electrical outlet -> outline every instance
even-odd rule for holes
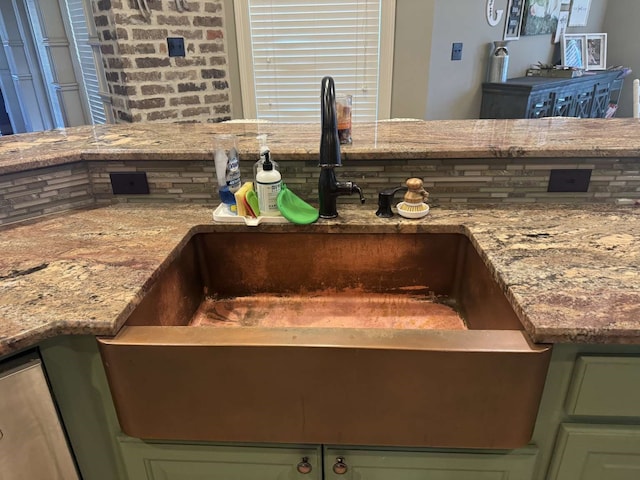
[[[185,53],[184,38],[180,37],[168,37],[167,39],[168,51],[169,57],[184,57]]]
[[[461,43],[452,43],[451,60],[453,61],[460,60],[462,59],[462,55],[463,43],[459,42]]]
[[[551,169],[547,192],[587,192],[589,187],[590,180],[592,169]]]
[[[114,173],[110,173],[110,176],[113,194],[117,195],[120,194],[130,195],[135,194],[149,194],[149,187],[147,179],[146,172],[118,172]]]

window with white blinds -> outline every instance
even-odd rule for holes
[[[389,117],[392,65],[395,0],[325,0],[315,1],[293,0],[235,0],[235,8],[243,99],[244,117],[284,122],[318,122],[320,118],[320,84],[323,76],[328,75],[334,77],[337,94],[349,94],[353,96],[353,122],[373,121]]]
[[[65,0],[75,48],[82,76],[83,84],[93,124],[111,123],[110,109],[105,107],[105,99],[109,98],[104,71],[101,60],[100,46],[91,12],[91,3],[87,0]]]

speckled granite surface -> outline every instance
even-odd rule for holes
[[[424,220],[377,219],[371,205],[362,207],[341,206],[339,219],[306,226],[262,226],[257,228],[325,231],[342,228],[371,231],[408,231],[460,232],[469,235],[504,286],[531,339],[536,342],[640,343],[640,209],[632,207],[553,207],[448,209],[434,208]],[[104,208],[74,212],[0,230],[0,354],[7,354],[29,346],[55,334],[115,334],[159,269],[190,232],[220,229],[245,230],[250,227],[213,224],[211,209],[197,206],[158,205],[151,206],[118,205]]]
[[[533,120],[393,121],[353,125],[353,145],[343,147],[344,159],[413,158],[449,158],[540,157],[551,158],[574,157],[640,157],[640,119],[589,120],[556,117]],[[319,123],[299,125],[267,123],[181,124],[137,124],[87,126],[38,133],[0,137],[0,174],[84,160],[111,160],[116,157],[121,160],[198,160],[210,158],[213,134],[217,132],[238,134],[240,154],[258,151],[256,135],[263,132],[269,134],[269,145],[274,155],[283,160],[313,159],[318,155],[320,131]]]

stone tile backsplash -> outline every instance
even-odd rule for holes
[[[4,175],[0,176],[0,224],[10,223],[71,209],[95,205],[87,164],[79,162],[57,167],[50,167]]]
[[[378,192],[389,187],[402,185],[407,178],[415,176],[423,179],[432,205],[460,203],[488,204],[523,203],[615,203],[627,198],[636,199],[640,196],[640,158],[605,158],[567,159],[561,163],[543,159],[489,158],[485,159],[365,160],[350,160],[337,170],[338,180],[353,180],[363,189],[367,202],[363,208],[376,210]],[[71,209],[122,202],[173,202],[212,205],[219,203],[213,163],[208,161],[85,161],[0,176],[0,224],[6,224]],[[295,193],[312,204],[317,205],[317,184],[319,172],[317,161],[279,161],[283,180]],[[589,190],[584,193],[548,193],[547,188],[551,169],[592,169]],[[112,195],[109,172],[146,171],[150,191],[149,195]],[[242,158],[241,165],[243,180],[251,180],[254,158]],[[339,198],[339,203],[358,203],[357,196]]]

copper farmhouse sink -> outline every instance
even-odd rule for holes
[[[164,269],[116,336],[98,340],[122,431],[138,438],[208,441],[308,443],[485,448],[515,448],[527,444],[532,434],[550,356],[550,346],[530,344],[501,286],[467,237],[459,233],[365,233],[356,227],[343,226],[339,229],[235,231],[215,231],[193,235]]]

